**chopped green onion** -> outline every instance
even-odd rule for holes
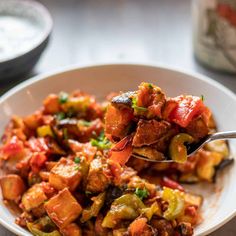
[[[89,191],[85,191],[86,196],[87,195],[91,195],[93,193]]]
[[[67,102],[68,100],[68,94],[64,92],[61,92],[59,95],[59,100],[60,104],[63,104]]]
[[[80,157],[76,156],[74,159],[74,162],[78,164],[79,164],[81,160]]]
[[[153,89],[153,85],[150,83],[149,82],[148,87],[151,89]]]
[[[75,171],[77,171],[79,170],[79,166],[75,166],[74,170],[75,168]]]
[[[65,128],[63,130],[63,135],[65,140],[69,139],[68,138],[68,130],[69,129]]]
[[[136,112],[140,112],[138,111],[143,112],[147,111],[147,108],[138,106],[137,103],[137,99],[138,98],[134,97],[132,99],[132,107]]]
[[[149,194],[147,190],[148,189],[143,188],[145,189],[136,188],[135,193],[142,201],[144,198],[147,198]]]
[[[205,97],[204,99],[204,95],[201,95],[201,99],[204,103]]]
[[[63,112],[58,112],[56,115],[57,120],[63,120],[66,116],[67,115]]]
[[[79,124],[83,125],[84,126],[89,127],[91,124],[91,122],[84,120],[79,120]]]
[[[111,148],[111,144],[112,145],[110,141],[105,137],[104,132],[102,132],[98,137],[97,139],[91,139],[90,142],[92,146],[95,146],[102,150]]]

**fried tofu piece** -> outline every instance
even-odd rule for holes
[[[52,220],[59,228],[63,228],[67,226],[71,223],[77,218],[78,218],[82,211],[82,208],[75,198],[72,195],[68,189],[69,188],[65,188],[47,202],[44,205],[45,208],[47,213]]]
[[[50,94],[44,101],[43,103],[44,107],[44,113],[49,114],[54,114],[60,111],[60,105],[58,96],[54,94]]]
[[[18,202],[19,201],[21,196],[25,190],[25,185],[22,179],[19,175],[11,174],[4,176],[0,179],[0,183],[2,191],[3,198],[7,200],[12,200],[16,202]]]
[[[162,137],[167,135],[170,136],[169,139],[170,141],[171,137],[175,134],[175,131],[172,135],[172,129],[174,129],[171,125],[171,124],[165,121],[158,121],[153,119],[151,120],[144,120],[140,119],[138,123],[137,130],[134,136],[132,145],[135,147],[141,147],[145,145],[150,145],[155,143],[159,141]],[[171,135],[168,135],[169,132],[171,132]]]
[[[201,195],[186,193],[184,193],[184,196],[185,204],[189,206],[194,206],[198,208],[200,208],[201,204],[202,206],[203,201],[203,197]]]
[[[82,232],[80,228],[77,224],[73,223],[72,223],[68,225],[62,229],[61,230],[62,235],[65,236],[82,236]]]
[[[215,174],[215,167],[220,164],[220,163],[224,158],[225,157],[221,154],[217,152],[213,152],[202,150],[201,150],[198,152],[200,156],[197,165],[197,174],[200,179],[205,180],[209,182],[212,182]]]
[[[101,158],[95,158],[90,164],[90,166],[87,179],[87,188],[86,190],[94,193],[101,192],[102,192],[106,189],[110,182],[110,180],[108,176],[105,173],[106,169],[108,172],[108,167],[106,161]]]
[[[81,180],[81,174],[79,170],[78,169],[79,166],[76,163],[69,159],[63,158],[61,158],[59,162],[54,166],[50,172],[49,178],[49,182],[51,186],[58,190],[61,190],[67,187],[68,189],[69,187],[70,191],[74,191],[79,184]]]
[[[41,184],[36,184],[29,188],[28,191],[23,195],[22,200],[22,204],[25,210],[28,211],[29,211],[39,206],[44,203],[47,199],[47,197],[44,192]]]

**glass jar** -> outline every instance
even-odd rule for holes
[[[205,65],[218,70],[229,72],[236,72],[236,0],[193,0],[193,36],[194,50],[196,58]]]

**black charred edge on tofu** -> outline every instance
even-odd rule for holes
[[[129,91],[129,92],[124,93],[120,95],[114,97],[111,102],[112,104],[118,106],[122,105],[127,106],[131,108],[132,104],[132,96],[136,94],[137,93],[133,91]]]
[[[215,173],[213,177],[213,183],[216,183],[216,181],[218,173],[227,167],[233,165],[234,163],[234,158],[229,158],[231,159],[225,159],[221,161],[219,165],[215,167]]]

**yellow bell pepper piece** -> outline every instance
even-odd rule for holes
[[[183,144],[188,143],[194,142],[193,141],[193,137],[188,134],[184,133],[179,133],[181,134],[178,134],[171,139],[171,142],[169,146],[169,154],[172,160],[179,163],[183,163],[186,162],[187,158],[187,149],[185,145]]]
[[[175,219],[183,213],[184,209],[184,193],[177,190],[169,189],[171,188],[164,187],[163,189],[162,198],[163,200],[168,202],[168,205],[169,203],[167,210],[164,212],[163,216],[168,220],[173,220]]]
[[[37,128],[37,135],[40,137],[50,136],[52,137],[54,136],[51,128],[49,125],[44,125]]]

